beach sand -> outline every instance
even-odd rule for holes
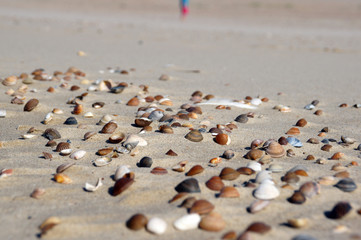
[[[32,98],[39,98],[39,105],[32,112],[23,112],[24,106],[9,103],[13,97],[5,94],[10,88],[16,90],[21,84],[20,79],[15,86],[0,85],[0,108],[7,111],[6,117],[1,119],[1,149],[0,168],[13,169],[13,175],[0,179],[1,232],[3,239],[34,239],[40,236],[39,225],[50,216],[57,216],[62,221],[41,237],[48,239],[218,239],[225,233],[233,229],[239,236],[252,222],[261,221],[271,226],[272,230],[264,235],[252,234],[252,239],[289,239],[300,234],[308,234],[318,239],[361,239],[361,217],[357,212],[361,207],[361,191],[343,192],[333,186],[322,185],[320,194],[300,205],[288,203],[287,199],[305,182],[336,174],[330,168],[338,162],[345,166],[353,161],[361,165],[360,152],[356,148],[361,142],[360,123],[361,111],[351,106],[361,103],[359,83],[361,79],[361,1],[298,1],[284,0],[267,1],[205,0],[191,1],[190,16],[184,21],[180,21],[178,2],[161,0],[154,4],[144,0],[120,1],[71,0],[57,1],[26,0],[12,1],[0,0],[0,25],[1,41],[0,78],[29,73],[41,67],[50,75],[55,71],[65,72],[71,65],[86,73],[85,77],[68,81],[69,87],[60,88],[61,81],[34,81],[25,95],[25,102]],[[220,110],[211,105],[201,105],[203,112],[198,118],[179,122],[192,124],[197,130],[201,121],[210,120],[210,127],[231,122],[239,115],[252,111],[256,115],[245,124],[237,123],[238,128],[228,133],[233,142],[225,146],[216,144],[209,133],[203,133],[203,141],[196,143],[183,138],[189,131],[187,127],[174,128],[174,134],[163,134],[155,131],[161,123],[152,122],[153,131],[142,135],[149,143],[135,156],[121,154],[107,166],[97,167],[91,165],[98,149],[116,145],[107,143],[110,134],[99,134],[84,142],[83,137],[87,131],[101,131],[101,126],[95,125],[104,114],[113,114],[119,130],[127,135],[140,132],[140,128],[132,126],[138,107],[126,106],[127,101],[141,92],[140,85],[147,85],[151,96],[164,95],[173,101],[172,114],[178,113],[182,104],[189,103],[192,93],[197,90],[225,99],[241,100],[248,96],[270,99],[253,110],[234,107],[229,110]],[[281,194],[267,208],[255,214],[250,214],[246,210],[255,199],[252,195],[253,188],[243,187],[243,183],[256,177],[242,175],[234,181],[223,181],[228,186],[235,185],[240,194],[240,198],[219,198],[203,184],[226,167],[237,169],[252,161],[243,157],[254,139],[277,139],[285,134],[301,117],[308,121],[298,137],[303,143],[303,148],[294,148],[288,144],[283,148],[295,150],[295,157],[274,158],[272,163],[283,165],[283,172],[271,174]],[[198,163],[205,168],[205,172],[194,176],[199,182],[201,193],[189,194],[199,199],[206,199],[215,205],[215,211],[221,214],[227,225],[221,232],[208,232],[203,230],[177,231],[172,225],[174,221],[187,213],[186,209],[178,207],[182,200],[169,204],[169,200],[177,193],[173,188],[189,176],[170,170],[177,162],[188,160],[187,170]],[[81,84],[81,79],[88,79],[90,83],[111,78],[113,82],[126,82],[129,86],[120,95],[104,91],[90,92],[83,100],[84,112],[92,111],[94,119],[72,114],[73,107],[67,101],[86,92],[90,84]],[[61,156],[45,145],[49,141],[40,135],[47,128],[56,128],[62,135],[61,141],[70,140],[72,148],[88,151],[84,158],[76,160]],[[126,228],[125,223],[134,213],[142,213],[148,217],[161,217],[169,226],[163,235],[158,236],[143,230],[135,232]],[[118,165],[128,165],[135,174],[135,183],[120,195],[114,197],[110,193],[115,181],[111,178]],[[307,168],[308,177],[303,177],[289,189],[281,188],[285,183],[279,179],[296,164]],[[331,138],[340,141],[341,136],[353,137],[357,142],[346,147],[334,142],[330,152],[320,151],[322,144],[305,143],[310,138]],[[328,219],[325,215],[338,201],[348,201],[354,209],[341,220]],[[73,180],[71,184],[59,184],[52,179],[58,165],[71,162],[77,164],[64,172]],[[235,150],[236,156],[230,160],[223,159],[217,167],[208,166],[209,159],[220,156],[227,149]],[[308,218],[310,223],[306,229],[295,229],[285,225],[290,218]],[[104,186],[92,194],[83,190],[85,182],[95,184],[98,178],[104,178]],[[47,125],[40,123],[53,108],[61,108],[65,114],[58,115]],[[360,166],[346,167],[351,177],[359,186],[361,181]],[[137,168],[136,163],[144,156],[150,156],[154,162],[152,168]],[[62,124],[69,116],[74,116],[86,129]],[[156,175],[149,173],[154,166],[166,167],[168,175]],[[47,192],[37,200],[29,196],[35,188],[44,188]],[[31,126],[39,130],[32,139],[20,139]],[[327,159],[325,164],[304,160],[308,154]],[[272,109],[277,105],[290,106],[291,112],[285,113]],[[343,160],[328,160],[337,151],[346,155]],[[320,102],[314,110],[303,109],[314,100]],[[92,108],[92,104],[98,101],[105,102],[105,107],[98,109]],[[330,128],[325,137],[317,137],[323,127]],[[173,158],[164,154],[171,148],[179,155]],[[341,225],[347,226],[345,232],[335,233],[335,228]],[[43,151],[53,154],[53,160],[43,159]],[[158,80],[163,73],[173,77],[167,81]],[[325,113],[319,117],[313,113],[319,108]],[[69,91],[71,85],[79,85],[78,91]],[[127,75],[109,69],[128,70]],[[54,93],[46,92],[49,87],[55,87]],[[79,51],[85,52],[86,56],[77,56]],[[349,107],[338,107],[346,102]],[[164,110],[168,106],[157,105]],[[140,106],[150,105],[142,102]]]

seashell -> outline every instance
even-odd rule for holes
[[[194,97],[196,96],[201,97],[203,96],[203,93],[201,91],[197,90],[198,91],[193,92],[191,96]]]
[[[318,194],[320,194],[320,185],[314,182],[306,182],[300,187],[299,192],[304,195],[304,196],[308,198],[312,198],[314,196]]]
[[[170,78],[170,76],[166,74],[162,74],[159,78],[159,80],[166,81],[173,79],[172,78],[171,76]]]
[[[337,234],[349,232],[350,230],[347,226],[343,225],[339,225],[334,228],[333,229],[333,233],[339,233]],[[351,239],[358,239],[361,237],[358,235],[353,235],[352,234]]]
[[[5,87],[6,86],[12,86],[16,84],[18,79],[18,77],[16,76],[11,76],[7,77],[4,81],[3,79],[2,83]]]
[[[6,116],[6,110],[4,109],[0,109],[0,118],[5,118]]]
[[[78,123],[75,117],[69,117],[69,119],[68,117],[64,123],[66,125],[77,125]]]
[[[136,97],[131,98],[129,101],[128,101],[126,105],[129,106],[138,106],[140,102],[138,98]]]
[[[62,173],[58,173],[54,175],[54,179],[57,183],[68,184],[72,183],[72,180],[66,175]]]
[[[88,132],[84,134],[84,140],[87,140],[93,136],[94,136],[98,133],[94,132]]]
[[[114,148],[113,147],[109,147],[107,148],[103,148],[98,150],[97,153],[98,155],[103,156],[104,156],[112,152]]]
[[[217,128],[212,128],[208,131],[213,135],[211,136],[215,136],[219,134],[222,134],[223,132],[221,129]]]
[[[53,118],[53,114],[52,113],[48,113],[48,115],[47,113],[43,121],[43,122],[45,125],[49,123]]]
[[[57,217],[48,217],[39,227],[39,228],[41,232],[40,236],[44,236],[46,233],[57,225],[61,223],[61,220]]]
[[[163,175],[168,173],[168,171],[164,168],[160,167],[156,167],[152,169],[151,172],[152,174],[159,175]]]
[[[265,155],[259,159],[258,162],[259,163],[262,165],[267,165],[273,162],[273,160],[269,155]]]
[[[223,153],[222,157],[229,160],[233,158],[235,155],[234,151],[232,150],[227,150]]]
[[[178,172],[183,172],[185,171],[185,167],[188,162],[189,161],[182,161],[180,162],[176,165],[172,167],[172,170]]]
[[[63,164],[57,167],[56,172],[57,173],[61,173],[63,172],[72,166],[76,164],[73,162],[74,163],[69,163]]]
[[[325,145],[321,147],[321,150],[329,152],[332,147],[333,146],[329,144],[325,144]]]
[[[53,157],[50,153],[44,152],[43,151],[44,158],[47,159],[52,159]]]
[[[201,133],[197,130],[192,130],[184,137],[187,139],[193,142],[199,142],[203,140],[203,137]]]
[[[237,239],[237,235],[235,231],[230,231],[226,233],[221,237],[221,240],[233,240]]]
[[[125,134],[123,133],[115,133],[111,135],[108,140],[111,143],[119,143],[125,138]]]
[[[343,136],[341,136],[341,141],[346,144],[352,144],[356,142],[356,140],[352,138]]]
[[[149,219],[148,223],[146,225],[147,230],[152,233],[159,235],[164,234],[167,228],[167,223],[162,219],[156,217],[152,217],[154,218]]]
[[[250,224],[245,231],[246,232],[252,232],[260,234],[264,234],[270,231],[271,229],[272,228],[268,225],[262,222],[255,222],[251,224]]]
[[[198,228],[199,222],[200,224],[201,219],[200,215],[196,213],[190,213],[192,214],[188,214],[176,220],[173,224],[174,227],[178,230],[184,231],[186,230],[190,230]]]
[[[313,110],[315,107],[315,105],[311,104],[309,104],[304,107],[306,110]]]
[[[163,119],[164,114],[163,112],[158,110],[153,110],[155,111],[152,111],[148,117],[150,120],[155,121],[159,121],[162,117]]]
[[[270,200],[274,199],[278,197],[280,193],[279,191],[271,181],[264,181],[254,190],[253,195],[254,197],[261,200]]]
[[[248,122],[248,118],[246,114],[242,114],[238,116],[235,118],[236,123],[237,122],[242,123],[247,123]]]
[[[128,173],[130,173],[130,171],[128,167],[124,165],[120,165],[122,166],[118,166],[115,172],[114,176],[114,180],[116,181],[120,179],[126,175]]]
[[[146,118],[137,118],[139,119],[135,119],[135,125],[139,127],[143,127],[148,126],[152,123],[152,121]]]
[[[281,136],[278,140],[278,143],[281,145],[287,145],[288,143],[287,138],[286,138],[282,136],[282,138]]]
[[[246,158],[252,160],[256,160],[262,157],[263,155],[263,151],[262,151],[258,149],[254,149],[250,150],[246,155]]]
[[[305,202],[306,201],[306,197],[300,192],[299,191],[295,191],[293,195],[289,198],[288,199],[289,202],[292,203],[297,204],[301,204]]]
[[[139,162],[137,165],[138,167],[149,168],[150,168],[153,163],[153,162],[152,158],[148,157],[143,157]]]
[[[254,201],[248,209],[250,213],[256,213],[262,210],[267,207],[270,203],[270,201],[264,200],[258,200]]]
[[[345,192],[351,192],[355,190],[356,190],[357,186],[354,181],[350,178],[346,178],[342,179],[337,183],[334,186],[341,190]]]
[[[126,87],[127,86],[118,85],[118,86],[113,87],[109,90],[113,93],[118,94],[123,92]]]
[[[271,142],[267,148],[266,152],[272,157],[274,158],[278,158],[283,157],[286,153],[283,147],[277,142]]]
[[[85,183],[85,185],[84,189],[89,192],[94,192],[100,188],[103,184],[102,182],[102,178],[98,178],[98,180],[95,186],[88,183]]]
[[[229,180],[229,181],[237,179],[239,177],[240,173],[232,168],[226,167],[224,168],[223,168],[219,176],[222,180]]]
[[[195,197],[189,197],[185,199],[184,199],[182,203],[181,202],[180,207],[190,209],[196,201],[197,201]]]
[[[345,153],[337,152],[336,153],[332,155],[330,159],[333,160],[339,160],[343,158],[344,158],[345,155],[343,154]]]
[[[255,99],[252,99],[250,103],[253,105],[257,106],[261,104],[262,104],[262,100],[258,98],[253,98]]]
[[[101,133],[107,134],[111,134],[114,133],[114,132],[118,126],[115,122],[111,121],[104,125],[100,132]]]
[[[262,167],[260,163],[256,162],[249,162],[246,166],[246,167],[251,169],[256,172],[258,172],[262,170]]]
[[[319,144],[321,142],[317,139],[315,138],[311,138],[307,140],[307,143],[315,144]]]
[[[42,195],[44,195],[46,191],[44,190],[46,189],[41,188],[37,188],[35,189],[34,189],[32,193],[31,192],[30,197],[37,199],[41,198]]]
[[[304,159],[307,160],[315,160],[315,157],[313,155],[309,155]]]
[[[96,102],[92,104],[92,107],[96,109],[102,108],[105,104],[104,102]]]
[[[340,178],[349,178],[350,176],[349,172],[345,171],[341,171],[343,172],[339,172],[334,175],[335,177]]]
[[[287,222],[288,225],[294,228],[303,228],[308,226],[309,224],[309,220],[306,218],[294,218],[292,219],[288,219]]]
[[[171,149],[167,151],[166,154],[166,155],[171,156],[178,156],[178,154],[176,153]]]
[[[301,119],[299,119],[296,124],[296,126],[301,127],[303,127],[307,125],[307,121],[303,118]]]
[[[283,181],[289,183],[296,183],[301,179],[293,172],[288,172],[280,179]]]
[[[300,169],[293,172],[295,173],[295,174],[299,176],[308,176],[307,172],[304,170]]]
[[[147,146],[147,141],[141,137],[135,134],[130,134],[132,135],[129,135],[123,143],[123,146],[127,146],[129,144],[142,147],[145,146]]]
[[[192,176],[203,172],[204,170],[204,168],[200,165],[196,165],[192,167],[186,174],[186,176]]]
[[[134,182],[134,179],[132,178],[122,178],[118,180],[117,180],[114,185],[112,195],[115,196],[119,195],[120,194],[130,187]]]
[[[65,149],[61,150],[59,154],[62,156],[66,156],[71,154],[72,153],[72,149]]]
[[[86,112],[83,116],[86,118],[93,118],[94,116],[95,115],[91,112]]]
[[[143,229],[147,224],[148,220],[143,214],[134,214],[128,221],[127,219],[126,225],[128,228],[135,231]]]
[[[238,172],[243,175],[251,175],[255,173],[256,172],[252,169],[248,167],[241,167],[237,169]]]
[[[340,219],[347,215],[350,211],[351,211],[352,207],[348,202],[338,202],[328,214],[328,217],[332,219]]]
[[[288,157],[292,157],[296,155],[292,149],[288,149],[287,151],[287,155]]]
[[[208,188],[215,191],[219,191],[224,187],[224,183],[223,183],[221,178],[217,176],[214,176],[208,180],[205,184]]]
[[[271,176],[269,171],[265,170],[261,170],[263,171],[258,172],[256,176],[255,181],[257,183],[262,183],[265,179],[272,180],[272,176]]]
[[[240,195],[238,191],[235,187],[227,186],[223,188],[222,188],[220,193],[218,197],[223,198],[235,198],[240,197]]]
[[[200,200],[195,201],[191,208],[189,209],[189,213],[196,213],[201,215],[203,214],[207,214],[211,212],[215,207],[213,204],[206,200],[202,199]]]
[[[25,134],[20,136],[24,139],[30,139],[36,137],[36,135],[30,134]]]
[[[58,144],[55,151],[58,152],[60,152],[65,149],[70,149],[70,144],[67,142],[62,142],[58,143]]]
[[[292,238],[291,240],[317,240],[317,239],[309,235],[305,234],[302,234],[298,235]]]
[[[294,137],[287,137],[288,144],[289,142],[292,146],[297,147],[301,147],[303,146],[302,142],[298,139]]]
[[[334,177],[332,176],[322,176],[324,177],[320,177],[318,181],[319,184],[324,185],[331,185],[335,184],[335,180],[336,181]]]
[[[72,112],[72,114],[79,115],[83,112],[83,105],[81,104],[76,104]]]
[[[51,128],[49,128],[45,130],[43,134],[44,137],[50,140],[57,139],[61,138],[61,136],[59,132],[55,129]]]
[[[336,171],[340,171],[345,170],[348,168],[344,166],[340,163],[336,163],[338,164],[334,164],[331,169],[331,170]]]
[[[168,106],[172,106],[173,104],[173,103],[170,99],[166,98],[163,98],[159,100],[159,104],[161,105]]]
[[[31,99],[26,103],[24,107],[24,111],[30,112],[31,111],[37,107],[39,103],[39,100],[34,98],[32,99]]]
[[[86,153],[86,151],[82,150],[77,150],[73,152],[70,156],[71,159],[77,160],[84,157]]]
[[[215,138],[215,142],[221,145],[229,145],[231,143],[231,139],[230,138],[227,134],[221,133],[222,134],[218,134]]]
[[[201,191],[197,180],[194,178],[190,178],[183,181],[176,186],[175,189],[178,192],[186,192],[190,193],[195,192],[199,192]]]
[[[93,164],[98,167],[102,167],[107,165],[111,163],[112,159],[108,157],[100,157],[102,158],[98,158],[94,160],[93,159]]]
[[[98,125],[104,125],[112,120],[112,116],[107,114],[108,115],[105,115],[102,117],[98,123]]]
[[[293,127],[287,131],[286,134],[291,135],[299,135],[300,134],[300,130],[298,129],[299,128]]]
[[[226,223],[220,214],[215,212],[211,212],[211,213],[203,217],[199,224],[199,227],[204,230],[208,231],[217,232],[221,231],[226,227]]]
[[[159,131],[162,133],[168,134],[172,134],[174,133],[172,127],[165,125],[163,125],[159,127]]]
[[[283,166],[278,164],[271,164],[268,168],[267,170],[275,173],[278,173],[283,171]]]

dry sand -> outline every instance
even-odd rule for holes
[[[11,97],[4,93],[10,88],[1,85],[0,108],[7,110],[7,117],[1,119],[0,139],[3,144],[1,150],[0,167],[14,169],[14,175],[0,179],[0,231],[3,239],[35,239],[40,232],[38,227],[48,216],[58,216],[62,222],[43,237],[55,239],[219,239],[226,231],[235,230],[239,235],[252,221],[262,221],[272,226],[272,231],[263,236],[254,234],[251,239],[290,239],[297,234],[306,233],[318,239],[348,239],[357,233],[360,239],[361,218],[355,211],[361,208],[361,193],[359,188],[350,194],[331,186],[322,186],[321,194],[301,205],[290,204],[286,199],[293,194],[293,190],[281,189],[281,195],[263,211],[256,214],[247,213],[246,208],[253,202],[252,189],[242,187],[241,183],[255,177],[242,176],[226,185],[236,184],[241,195],[240,199],[219,199],[203,183],[226,166],[236,168],[244,166],[250,161],[243,158],[251,141],[255,139],[279,138],[302,117],[310,123],[302,130],[299,138],[305,146],[295,150],[296,156],[273,160],[284,166],[284,172],[272,174],[279,188],[283,184],[279,178],[294,165],[307,166],[309,177],[301,177],[301,181],[293,186],[295,190],[304,182],[335,173],[330,167],[338,161],[344,165],[354,161],[360,164],[359,151],[355,150],[361,140],[360,127],[360,110],[350,106],[361,102],[359,83],[361,79],[361,1],[310,1],[267,1],[205,0],[191,1],[191,14],[185,22],[180,21],[176,1],[163,0],[153,4],[144,0],[120,1],[102,0],[52,1],[28,0],[10,1],[0,0],[0,23],[1,43],[0,78],[44,68],[50,74],[56,70],[65,71],[73,65],[86,73],[89,80],[106,79],[133,84],[120,95],[103,92],[90,92],[84,103],[85,111],[92,111],[95,116],[92,120],[77,115],[78,122],[87,125],[87,130],[61,124],[71,115],[72,107],[65,101],[86,91],[89,85],[81,85],[79,80],[72,80],[69,85],[79,85],[82,89],[75,92],[59,88],[60,82],[36,82],[28,87],[38,91],[26,93],[26,100],[37,97],[41,103],[33,112],[23,112],[23,105],[10,104]],[[232,143],[228,146],[216,145],[209,134],[204,134],[204,140],[199,143],[188,142],[184,137],[188,128],[176,128],[171,136],[151,131],[143,136],[150,144],[142,149],[137,156],[122,155],[106,167],[96,168],[91,163],[97,150],[111,144],[105,143],[108,136],[99,135],[85,143],[82,139],[85,132],[101,130],[95,123],[105,114],[116,114],[119,130],[127,134],[136,133],[140,130],[132,126],[137,108],[124,105],[128,100],[139,92],[141,84],[149,85],[149,95],[167,95],[174,103],[173,110],[177,112],[181,104],[188,102],[191,94],[196,90],[219,97],[233,99],[262,96],[271,99],[254,110],[256,117],[231,133]],[[193,196],[208,199],[227,222],[226,228],[218,234],[197,230],[179,232],[172,227],[173,221],[187,213],[185,209],[176,207],[179,203],[167,203],[175,194],[174,186],[186,178],[184,174],[171,171],[171,166],[182,160],[189,160],[188,168],[199,163],[207,169],[195,177],[200,183],[202,192]],[[62,157],[45,146],[47,140],[41,136],[23,141],[20,137],[32,126],[42,131],[51,126],[59,130],[63,140],[69,139],[74,147],[88,151],[86,157],[76,161],[77,165],[66,171],[73,181],[72,185],[64,185],[54,182],[52,178],[58,165],[74,161],[67,157]],[[155,236],[145,231],[135,232],[128,230],[123,223],[138,211],[149,217],[159,216],[169,224],[165,235]],[[244,109],[216,110],[214,106],[202,106],[203,113],[198,119],[189,121],[197,128],[201,120],[210,120],[213,126],[233,121],[239,114],[249,112]],[[136,182],[125,192],[115,198],[108,193],[113,184],[112,177],[117,165],[129,165],[136,176]],[[333,142],[331,152],[320,151],[321,144],[313,145],[305,142],[311,137],[316,137],[320,130],[327,126],[331,130],[325,137],[340,140],[341,135],[355,138],[358,142],[347,148]],[[353,212],[341,220],[330,220],[323,215],[341,200],[351,202]],[[137,168],[136,163],[143,156],[153,157],[154,165],[168,168],[169,174],[161,176],[150,174],[148,169]],[[309,154],[329,159],[337,150],[346,154],[345,160],[329,161],[323,166],[303,159]],[[218,167],[208,167],[208,160],[221,154],[228,149],[236,150],[236,157],[229,161],[224,160]],[[293,229],[285,225],[288,218],[307,217],[311,223],[307,229]],[[98,177],[105,177],[104,186],[96,192],[89,193],[82,190],[85,182],[95,183]],[[45,126],[40,121],[56,106],[66,112]],[[324,115],[317,116],[303,107],[317,98],[321,103],[316,108],[324,110]],[[361,183],[360,166],[346,169],[357,184]],[[37,187],[45,188],[47,193],[40,199],[29,198],[30,193]],[[127,76],[108,72],[107,67],[136,70]],[[289,105],[293,112],[282,113],[272,109],[277,104]],[[339,234],[332,232],[337,225],[345,225],[349,230]],[[90,107],[96,101],[105,101],[105,107],[97,110]],[[158,77],[164,73],[173,76],[172,80],[159,82]],[[54,157],[52,161],[41,158],[44,151],[51,152]],[[171,148],[180,156],[170,157],[164,154]],[[86,57],[77,56],[77,51],[85,51]],[[54,94],[46,91],[50,85],[55,88]],[[348,108],[337,107],[347,102]],[[123,100],[122,104],[115,104],[115,100]],[[185,71],[197,69],[200,73]]]

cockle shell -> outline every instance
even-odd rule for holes
[[[176,229],[181,231],[194,229],[198,228],[199,222],[200,224],[201,219],[200,215],[196,213],[192,213],[181,217],[182,218],[177,219],[173,224]]]
[[[203,172],[204,170],[204,168],[200,165],[196,165],[192,167],[186,174],[186,176],[192,176]]]
[[[278,197],[280,193],[276,186],[274,184],[271,180],[265,180],[254,190],[253,194],[255,198],[262,200],[270,200],[274,199]]]
[[[70,158],[71,158],[75,160],[77,160],[84,157],[86,155],[86,151],[82,150],[77,150],[73,152],[70,156]]]
[[[70,149],[70,144],[67,142],[59,142],[57,146],[55,151],[58,152],[60,152],[65,149]]]
[[[268,147],[266,151],[270,156],[274,158],[278,158],[283,157],[286,153],[286,152],[282,146],[277,142],[271,142]]]

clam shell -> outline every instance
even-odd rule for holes
[[[200,165],[196,165],[192,167],[186,174],[186,176],[192,176],[203,172],[204,170],[204,168]]]
[[[126,226],[130,229],[135,231],[143,229],[147,224],[148,220],[143,214],[135,214],[126,222]]]
[[[160,167],[156,167],[152,169],[151,172],[152,174],[159,175],[163,175],[168,173],[168,171],[164,168]]]
[[[183,181],[176,186],[175,189],[178,192],[186,192],[190,193],[195,192],[199,192],[201,191],[197,180],[194,178],[190,178]]]
[[[258,148],[260,146],[264,143],[264,141],[260,139],[256,139],[252,141],[250,147],[252,148],[250,149]]]
[[[258,200],[254,201],[248,209],[250,213],[254,213],[258,212],[262,210],[270,204],[270,201],[264,200]]]
[[[304,196],[308,198],[312,198],[314,196],[318,194],[320,194],[320,185],[318,183],[314,182],[306,182],[300,187],[299,192],[301,192]]]
[[[100,157],[102,158],[98,158],[93,161],[93,164],[98,167],[102,167],[107,165],[111,163],[112,159],[108,157]]]
[[[165,154],[169,156],[178,156],[177,152],[176,154],[171,148],[170,150],[168,150]]]
[[[53,114],[52,113],[48,113],[48,115],[47,113],[43,121],[44,124],[48,124],[53,118]]]
[[[199,222],[200,224],[201,219],[200,215],[196,213],[192,213],[181,217],[174,222],[173,225],[177,230],[181,230],[182,231],[194,229],[198,228]]]
[[[133,134],[132,134],[130,135],[129,135],[123,143],[123,146],[126,146],[128,144],[135,144],[135,146],[147,146],[147,141],[141,137],[137,135]]]
[[[100,132],[100,133],[109,134],[113,133],[116,129],[118,126],[115,122],[111,121],[104,125]]]
[[[218,134],[215,138],[215,142],[221,145],[229,145],[231,143],[231,139],[230,138],[227,134],[221,133],[222,134]]]
[[[213,204],[206,200],[202,199],[200,200],[195,201],[191,208],[189,209],[189,213],[197,213],[201,215],[203,214],[207,214],[211,212],[215,207]]]
[[[255,222],[251,224],[250,224],[245,231],[248,232],[252,232],[260,234],[264,234],[270,231],[271,229],[272,228],[268,225],[262,222]]]
[[[138,167],[149,168],[150,168],[153,163],[153,162],[152,158],[148,157],[143,157],[139,162],[137,165]]]
[[[257,183],[261,183],[266,179],[272,180],[272,176],[269,174],[272,172],[265,170],[261,170],[263,171],[258,172],[256,176],[255,181]]]
[[[254,190],[253,194],[255,198],[262,200],[270,200],[274,199],[278,197],[280,193],[279,191],[274,184],[268,181],[264,181]]]
[[[193,142],[199,142],[203,140],[203,137],[201,133],[197,130],[192,130],[184,137],[187,139]]]
[[[121,132],[122,133],[115,133],[110,136],[108,140],[111,143],[119,143],[125,138],[125,134]]]
[[[255,173],[256,172],[252,169],[248,167],[241,167],[237,169],[238,172],[243,175],[251,175]]]
[[[45,130],[43,134],[43,136],[50,140],[57,139],[61,138],[61,136],[59,132],[55,129],[51,128],[49,128]]]
[[[51,154],[47,152],[43,152],[44,158],[47,159],[52,159],[53,158],[52,154]]]
[[[98,123],[98,125],[104,125],[112,120],[112,116],[107,114],[108,115],[105,115],[102,117]]]
[[[164,113],[163,112],[158,110],[153,110],[155,111],[152,111],[148,117],[150,120],[155,121],[159,121],[164,115]]]
[[[204,230],[209,231],[216,232],[221,231],[226,227],[226,223],[220,214],[215,212],[211,212],[211,213],[203,217],[200,223],[199,222],[199,227]]]
[[[321,149],[322,151],[326,151],[329,152],[332,147],[332,145],[328,144],[326,144],[322,146]]]
[[[65,149],[61,150],[59,154],[62,156],[66,156],[71,154],[72,153],[72,149]]]
[[[221,178],[217,176],[214,176],[210,178],[205,184],[208,188],[215,191],[219,191],[224,187],[224,183],[223,183]]]
[[[246,155],[246,158],[252,160],[256,160],[262,157],[263,155],[263,151],[262,151],[258,149],[254,149],[250,150]]]
[[[83,111],[83,105],[81,104],[76,104],[72,112],[72,113],[76,115],[80,115]]]
[[[180,162],[171,168],[173,169],[171,170],[178,172],[183,172],[185,171],[185,167],[188,162],[189,161],[182,161]]]
[[[338,202],[328,214],[328,217],[334,219],[340,219],[347,215],[350,211],[351,211],[352,207],[348,202]]]
[[[86,112],[83,116],[86,118],[93,118],[94,116],[95,115],[91,112]]]
[[[283,171],[283,166],[279,164],[271,164],[268,168],[267,170],[272,171],[270,172],[278,173]]]
[[[307,125],[307,121],[303,118],[301,119],[299,119],[296,124],[296,126],[301,127],[303,127]]]
[[[129,101],[128,101],[126,105],[129,106],[138,106],[140,102],[138,98],[136,97],[131,98]]]
[[[73,163],[69,163],[63,164],[57,167],[56,172],[57,173],[61,173],[63,172],[72,166],[75,165],[75,162],[71,162]]]
[[[124,177],[127,173],[130,173],[130,171],[128,167],[124,165],[120,165],[122,166],[118,166],[116,170],[114,175],[114,179],[115,181],[119,180],[119,179]]]
[[[233,150],[227,150],[223,153],[222,157],[224,157],[224,158],[229,160],[233,158],[235,155],[235,154]]]
[[[280,179],[283,181],[289,183],[296,183],[301,179],[293,172],[288,172]]]
[[[332,155],[330,159],[333,160],[338,160],[342,158],[344,158],[345,155],[343,154],[345,153],[337,152],[336,153]]]
[[[42,195],[44,195],[46,191],[44,190],[46,189],[41,188],[37,188],[35,189],[34,189],[32,193],[31,192],[30,197],[37,199],[41,198]]]
[[[274,158],[278,158],[283,157],[286,153],[283,147],[277,142],[271,142],[268,147],[266,151],[270,156]]]
[[[55,151],[58,152],[60,152],[65,149],[69,149],[71,148],[69,143],[67,142],[59,142],[57,146]]]
[[[305,202],[306,201],[306,197],[300,192],[299,191],[295,191],[294,194],[287,200],[291,203],[297,204],[301,204]]]
[[[30,112],[31,111],[37,107],[39,103],[39,100],[34,98],[32,99],[31,99],[26,103],[24,107],[24,111]]]
[[[167,223],[162,219],[155,217],[154,217],[150,219],[149,220],[146,226],[146,227],[148,231],[155,234],[159,235],[164,234],[167,228]]]
[[[18,79],[18,77],[16,76],[10,76],[8,77],[4,80],[2,82],[3,85],[6,86],[11,86],[16,84]]]
[[[336,187],[341,190],[345,192],[351,192],[355,190],[356,190],[357,186],[353,180],[354,179],[349,178],[345,178],[339,181],[339,182],[335,184],[335,188]]]
[[[115,148],[111,147],[107,147],[109,148],[103,148],[98,150],[97,153],[98,155],[103,156],[110,154],[113,150]]]
[[[308,226],[309,224],[309,220],[306,218],[294,218],[292,219],[288,219],[287,221],[288,225],[289,225],[295,228],[303,228]]]
[[[77,160],[84,157],[86,155],[86,151],[82,150],[77,150],[73,152],[70,156],[70,158],[71,158],[75,160]]]
[[[219,196],[221,198],[235,198],[240,197],[240,195],[238,191],[235,187],[227,186],[223,188],[222,188],[220,193]]]
[[[287,139],[288,143],[295,147],[301,147],[303,146],[302,142],[298,139],[294,137],[287,137]]]
[[[223,168],[219,176],[222,180],[229,180],[229,181],[237,179],[239,177],[240,173],[234,169],[232,168],[226,167],[224,168]]]
[[[163,125],[159,127],[159,131],[162,133],[169,134],[173,134],[174,132],[172,128],[172,127],[165,125]]]
[[[122,178],[118,180],[117,180],[114,185],[112,195],[115,196],[119,195],[120,194],[127,189],[134,183],[134,179],[132,178]]]
[[[249,162],[246,167],[250,168],[251,169],[256,172],[258,172],[262,170],[262,167],[260,163],[256,162]]]
[[[64,123],[66,125],[77,125],[78,123],[75,117],[69,117],[69,119],[68,117]]]
[[[138,118],[140,119],[135,119],[135,125],[139,127],[143,127],[148,126],[152,123],[152,121],[146,118]]]
[[[84,140],[87,140],[98,133],[94,132],[88,132],[84,134]]]
[[[236,123],[237,122],[242,123],[247,123],[248,121],[248,119],[247,114],[242,114],[238,116],[235,118]]]

